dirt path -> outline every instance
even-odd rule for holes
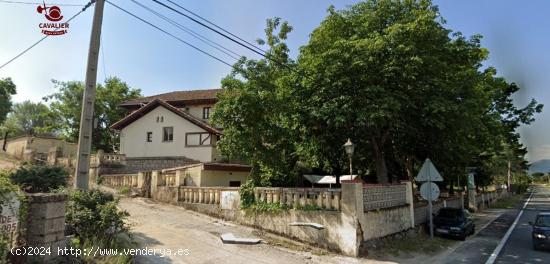
[[[169,249],[174,252],[180,249],[188,252],[188,256],[150,256],[137,258],[139,263],[282,263],[292,264],[319,263],[396,263],[394,262],[383,262],[365,259],[350,258],[326,253],[322,255],[312,254],[305,249],[301,250],[290,249],[283,247],[275,246],[274,236],[259,232],[251,228],[236,225],[190,211],[171,205],[156,203],[147,199],[137,198],[122,198],[119,206],[130,213],[130,222],[135,239],[139,243],[141,248],[158,249]],[[239,237],[259,237],[268,242],[256,245],[245,245],[223,244],[220,239],[219,234],[230,232]],[[278,244],[285,239],[279,238]]]

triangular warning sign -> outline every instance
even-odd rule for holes
[[[424,182],[433,181],[431,182],[438,181],[443,181],[443,179],[433,164],[430,159],[426,159],[420,171],[415,179],[415,180],[420,182]]]

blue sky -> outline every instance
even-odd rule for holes
[[[531,161],[550,157],[550,113],[550,94],[546,92],[550,79],[550,54],[547,49],[550,45],[550,19],[548,15],[550,1],[540,0],[523,1],[501,0],[440,0],[435,1],[447,23],[447,27],[466,35],[479,34],[484,36],[482,44],[490,50],[490,58],[484,65],[496,67],[500,75],[519,84],[524,90],[515,98],[518,105],[525,105],[532,97],[547,105],[546,111],[537,117],[537,121],[533,125],[521,129],[522,140],[528,146]],[[133,87],[140,88],[145,95],[180,90],[211,88],[219,87],[220,79],[229,73],[229,67],[209,58],[113,8],[106,4],[104,21],[98,80],[103,80],[105,76],[117,75]],[[332,4],[340,9],[358,1],[344,0],[337,1],[319,0],[271,0],[267,1],[241,0],[209,0],[193,1],[175,0],[186,7],[228,29],[242,38],[251,41],[263,36],[266,19],[277,16],[287,20],[294,28],[288,42],[294,56],[300,46],[306,43],[311,32],[325,16],[327,7]],[[64,80],[84,80],[87,54],[93,9],[89,9],[70,23],[68,35],[50,37],[29,52],[0,71],[0,78],[11,76],[18,87],[18,94],[13,98],[17,102],[25,100],[40,101],[42,97],[54,92],[50,79]],[[0,2],[0,65],[41,37],[38,24],[45,21],[44,16],[36,12],[36,5],[10,4]],[[232,63],[232,59],[212,49],[188,35],[166,24],[128,0],[111,0],[117,4],[175,33],[182,38]],[[254,54],[204,29],[183,17],[173,14],[149,0],[138,0],[217,42],[241,54],[254,58]],[[68,18],[78,11],[79,7],[62,7],[62,14]],[[84,0],[51,0],[50,3],[85,4]]]

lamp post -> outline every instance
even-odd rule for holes
[[[347,142],[343,145],[347,154],[348,154],[349,159],[350,173],[350,179],[352,179],[352,171],[353,173],[352,166],[352,158],[354,151],[354,145],[349,138],[348,138]]]

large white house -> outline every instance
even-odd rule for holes
[[[201,90],[175,92],[142,98],[123,103],[121,106],[129,110],[129,115],[110,127],[120,132],[120,152],[130,158],[137,157],[185,157],[196,161],[207,162],[219,161],[220,158],[216,150],[216,142],[222,133],[219,129],[209,124],[210,115],[216,100],[215,96],[219,89]]]
[[[224,185],[237,185],[244,181],[250,168],[246,166],[224,163],[216,148],[216,144],[223,132],[209,123],[212,111],[217,99],[216,94],[222,91],[221,89],[181,91],[146,97],[125,102],[119,106],[128,110],[128,115],[111,126],[111,128],[120,132],[120,153],[125,154],[128,167],[126,172],[132,172],[175,168],[180,167],[190,168],[190,173],[200,164],[201,170],[215,170],[216,179],[208,180],[208,182],[228,182]],[[202,171],[202,175],[208,174]]]

